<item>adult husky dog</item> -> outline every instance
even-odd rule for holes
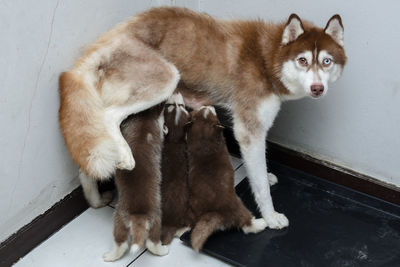
[[[72,157],[83,171],[85,178],[104,179],[113,174],[116,168],[132,170],[135,164],[134,156],[120,132],[120,124],[128,115],[142,111],[167,99],[174,92],[180,80],[189,90],[180,90],[187,106],[194,108],[203,105],[217,105],[225,107],[232,114],[235,136],[239,143],[255,199],[261,213],[270,228],[281,228],[288,225],[287,217],[274,211],[268,183],[265,155],[265,139],[283,100],[296,99],[306,96],[317,98],[326,94],[329,82],[334,81],[340,76],[346,60],[343,44],[343,26],[339,15],[334,15],[323,29],[303,21],[293,13],[285,23],[275,24],[260,21],[220,20],[182,8],[168,8],[162,7],[146,11],[119,25],[102,36],[89,47],[73,68],[60,76],[60,88],[61,102],[59,117],[62,132]]]

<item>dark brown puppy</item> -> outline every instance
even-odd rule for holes
[[[161,186],[162,198],[162,231],[161,240],[163,245],[170,244],[174,236],[179,236],[189,228],[190,222],[188,221],[187,214],[189,197],[188,193],[188,167],[186,147],[186,134],[184,128],[190,117],[184,106],[184,103],[181,94],[174,94],[168,101],[164,110],[165,124],[168,129],[168,133],[165,137],[162,158],[162,182]]]
[[[207,239],[214,231],[235,227],[240,228],[246,233],[256,233],[263,230],[267,226],[264,219],[255,219],[237,196],[234,190],[234,170],[231,163],[223,135],[222,131],[222,127],[219,122],[214,108],[210,106],[205,106],[197,110],[192,112],[192,121],[187,131],[187,140],[189,164],[189,191],[190,197],[189,202],[191,219],[195,222],[191,238],[192,247],[196,250],[200,250]]]
[[[126,251],[129,247],[129,237],[132,236],[131,247],[131,251],[135,252],[141,248],[146,240],[146,247],[153,253],[159,255],[164,255],[168,253],[168,247],[161,245],[160,237],[161,233],[161,213],[160,192],[161,174],[160,170],[161,164],[161,155],[163,140],[163,132],[164,122],[163,105],[159,105],[135,115],[130,116],[121,124],[121,132],[132,150],[136,160],[136,165],[134,169],[130,171],[122,170],[117,170],[115,174],[115,181],[118,191],[118,203],[114,219],[114,238],[115,244],[113,249],[109,252],[104,254],[103,259],[106,261],[114,261],[120,258]]]

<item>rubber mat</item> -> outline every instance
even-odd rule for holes
[[[352,190],[306,174],[271,161],[269,165],[279,179],[279,183],[271,188],[275,209],[289,217],[290,227],[280,230],[274,230],[268,229],[258,234],[246,234],[236,230],[218,232],[211,236],[203,248],[204,252],[236,266],[329,266],[400,266],[400,207],[391,204]],[[259,216],[246,177],[236,188],[237,193],[244,203],[255,215]],[[186,232],[181,238],[186,243],[190,243],[190,232]]]

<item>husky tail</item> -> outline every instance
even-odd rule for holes
[[[90,88],[83,79],[73,72],[65,72],[60,75],[59,81],[60,99],[59,119],[61,130],[68,148],[74,160],[89,177],[93,177],[99,179],[104,179],[110,177],[114,172],[116,168],[118,159],[118,153],[117,146],[112,138],[107,132],[104,120],[104,109],[102,101],[94,88]]]
[[[199,251],[203,246],[206,241],[211,234],[217,230],[218,230],[222,229],[223,225],[223,220],[222,216],[217,213],[213,212],[210,212],[205,214],[201,216],[199,220],[194,227],[194,228],[191,235],[191,244],[193,248],[195,251]]]

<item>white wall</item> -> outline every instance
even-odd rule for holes
[[[173,1],[107,0],[63,1],[45,0],[37,1],[8,0],[0,2],[0,119],[1,130],[0,137],[0,183],[0,242],[49,208],[78,186],[77,167],[72,162],[60,134],[57,117],[59,104],[58,85],[58,76],[60,72],[71,67],[82,51],[83,46],[88,44],[99,35],[119,22],[125,20],[137,12],[154,5],[174,3],[196,8],[197,1]]]
[[[278,0],[258,1],[222,0],[218,1],[208,0],[201,0],[199,8],[213,15],[228,18],[234,17],[251,18],[257,17],[278,21],[286,18],[293,12],[323,27],[332,14],[339,13],[342,17],[345,30],[345,45],[349,61],[342,78],[330,87],[328,94],[323,100],[314,100],[308,99],[285,103],[273,128],[270,133],[270,140],[317,157],[395,185],[400,186],[400,52],[400,21],[398,17],[400,1],[347,1],[343,0],[327,1],[310,0],[304,1],[292,0],[282,1]]]

